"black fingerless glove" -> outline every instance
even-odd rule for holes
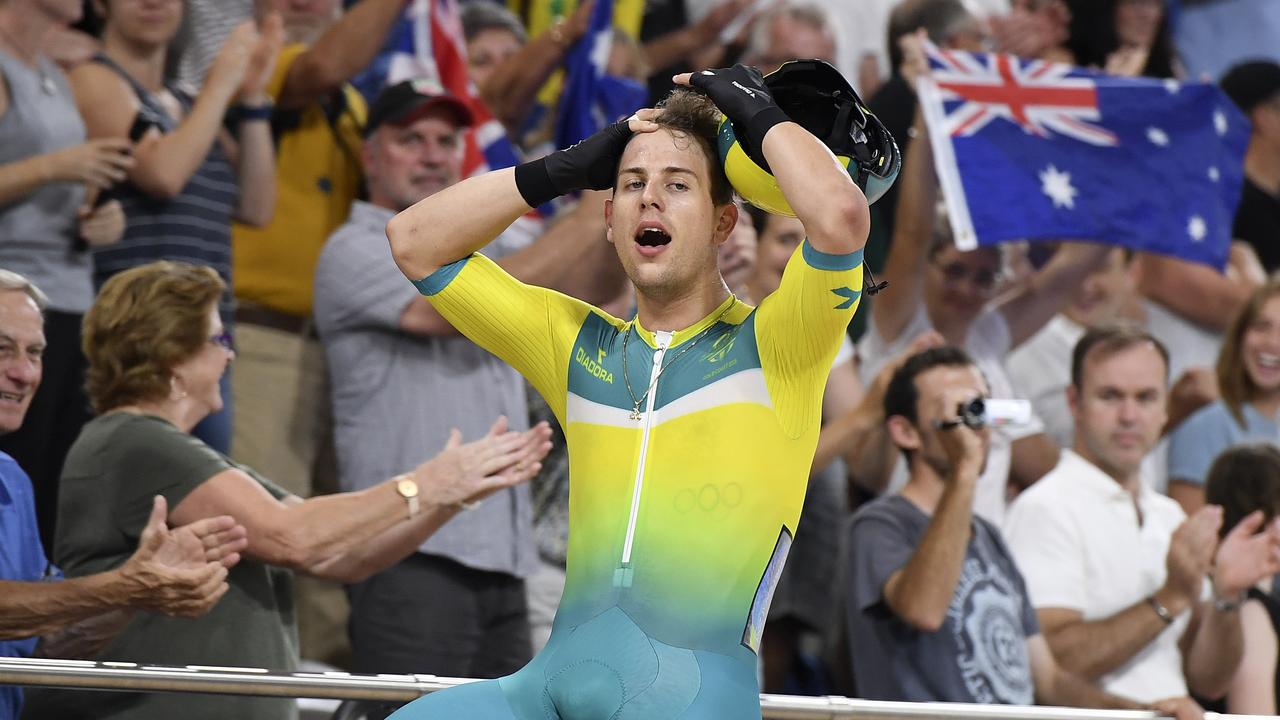
[[[765,165],[761,145],[767,132],[775,125],[789,120],[788,116],[780,109],[765,86],[762,74],[754,67],[738,64],[730,68],[707,70],[693,73],[690,80],[691,85],[708,95],[723,114],[732,122],[735,136],[747,155],[760,164]]]
[[[543,158],[516,166],[515,179],[518,191],[529,207],[536,207],[567,193],[586,189],[603,190],[613,187],[620,158],[632,134],[627,119],[606,127],[571,147],[551,153]]]

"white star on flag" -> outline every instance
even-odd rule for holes
[[[1162,147],[1164,147],[1168,145],[1170,141],[1169,137],[1165,131],[1155,127],[1149,127],[1146,132],[1147,138],[1153,144]]]
[[[1051,163],[1045,170],[1038,174],[1042,182],[1041,191],[1052,200],[1055,208],[1064,207],[1074,209],[1074,198],[1079,192],[1071,183],[1071,177],[1070,173],[1060,171]]]
[[[1215,129],[1218,135],[1225,136],[1228,129],[1228,125],[1226,116],[1220,109],[1214,111],[1213,120]]]
[[[1165,89],[1171,94],[1176,94],[1180,89],[1180,84],[1177,80],[1171,79],[1166,79],[1164,82]]]
[[[596,68],[604,68],[608,65],[608,61],[611,50],[613,36],[611,32],[600,32],[594,37],[590,55],[592,64]]]
[[[1194,215],[1189,219],[1187,231],[1192,241],[1196,242],[1200,242],[1207,236],[1207,227],[1205,221],[1198,215]]]
[[[1210,180],[1214,182],[1218,182],[1220,178],[1220,174],[1219,170],[1215,166],[1211,166],[1208,170],[1208,176]]]

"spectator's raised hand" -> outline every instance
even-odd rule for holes
[[[78,226],[79,236],[89,245],[94,247],[112,244],[120,240],[126,227],[126,218],[119,200],[112,200],[95,207],[83,207],[78,213]]]
[[[243,86],[251,63],[262,40],[261,36],[254,21],[246,20],[235,27],[224,42],[212,63],[205,81],[205,89],[225,93],[228,101],[238,93]]]
[[[167,504],[163,496],[156,496],[150,517],[141,535],[138,550],[118,570],[132,589],[127,605],[140,609],[172,616],[197,617],[207,612],[228,589],[226,581],[228,570],[240,560],[239,552],[247,546],[245,531],[229,515],[202,520],[172,531],[166,526]]]
[[[284,27],[281,15],[277,12],[272,12],[264,18],[260,27],[256,44],[251,53],[248,66],[241,81],[237,97],[239,101],[254,104],[258,104],[270,100],[265,90],[273,74],[277,59],[284,42]]]
[[[524,433],[507,431],[507,419],[500,416],[483,439],[463,444],[460,432],[454,428],[443,451],[414,470],[412,474],[421,489],[420,495],[426,502],[444,506],[463,506],[481,499],[499,490],[529,480],[541,469],[541,459],[549,452],[551,431],[547,423],[540,423]]]
[[[1244,518],[1222,538],[1215,553],[1212,580],[1215,594],[1225,600],[1236,600],[1261,579],[1280,573],[1280,519],[1273,521],[1263,529],[1264,515],[1259,509]]]
[[[91,189],[106,189],[124,180],[134,165],[131,142],[127,139],[105,138],[92,140],[45,155],[45,177],[50,181],[83,182]]]
[[[1126,46],[1117,49],[1108,55],[1104,71],[1108,74],[1127,77],[1139,77],[1146,66],[1149,54],[1149,48],[1137,46]]]
[[[1173,533],[1166,558],[1167,577],[1165,587],[1177,594],[1188,603],[1194,602],[1199,597],[1204,579],[1209,572],[1217,545],[1217,534],[1222,522],[1222,508],[1215,506],[1205,506],[1185,520]]]
[[[750,0],[725,0],[711,8],[694,26],[695,33],[704,45],[721,44],[720,34],[737,18],[744,12],[749,10]],[[751,19],[743,24],[739,37],[751,26]]]
[[[591,16],[594,10],[596,0],[586,0],[579,4],[570,17],[564,23],[562,30],[564,34],[565,45],[571,45],[584,36],[589,29]]]
[[[1038,58],[1054,47],[1058,33],[1050,19],[1042,13],[1028,11],[1024,9],[1015,9],[1007,15],[989,17],[989,24],[996,51],[1028,58]]]
[[[928,73],[928,64],[923,44],[928,40],[927,32],[922,28],[898,38],[897,43],[902,55],[902,62],[898,69],[900,75],[913,89],[917,88],[918,79]]]
[[[1218,399],[1219,395],[1216,374],[1212,369],[1203,367],[1192,367],[1184,371],[1171,386],[1168,403],[1170,423],[1171,427],[1189,416],[1202,407]]]
[[[1150,709],[1163,716],[1171,717],[1177,720],[1204,720],[1204,711],[1191,697],[1175,697],[1156,701],[1152,703]]]

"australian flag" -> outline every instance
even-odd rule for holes
[[[458,0],[410,0],[401,19],[393,29],[383,50],[370,68],[353,82],[370,102],[384,86],[408,79],[424,79],[462,100],[472,111],[477,123],[467,134],[463,171],[465,175],[478,175],[492,169],[514,166],[518,161],[518,156],[503,127],[483,103],[468,77],[465,42],[458,13]]]
[[[1249,134],[1248,121],[1215,85],[1117,77],[1065,65],[998,54],[967,53],[926,46],[930,75],[920,80],[920,96],[957,245],[962,250],[1014,239],[1090,240],[1169,255],[1222,268],[1226,263],[1233,217],[1243,187],[1243,157]]]
[[[584,139],[605,126],[631,114],[642,107],[647,97],[647,88],[637,81],[607,74],[607,67],[612,45],[614,0],[597,0],[590,17],[587,32],[570,51],[565,61],[565,81],[557,113],[554,140],[557,147],[566,148]]]

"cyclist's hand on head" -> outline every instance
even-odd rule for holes
[[[738,64],[730,68],[712,69],[678,75],[672,79],[678,84],[690,86],[708,96],[722,113],[733,123],[735,134],[749,156],[760,147],[767,132],[775,125],[789,119],[776,103],[766,87],[761,72],[755,67]]]
[[[605,190],[613,187],[619,162],[628,142],[636,133],[653,132],[659,128],[653,120],[659,111],[652,109],[642,109],[627,119],[607,126],[569,148],[557,151],[543,158],[520,165],[515,170],[517,187],[525,201],[533,208],[564,194],[585,190]]]

